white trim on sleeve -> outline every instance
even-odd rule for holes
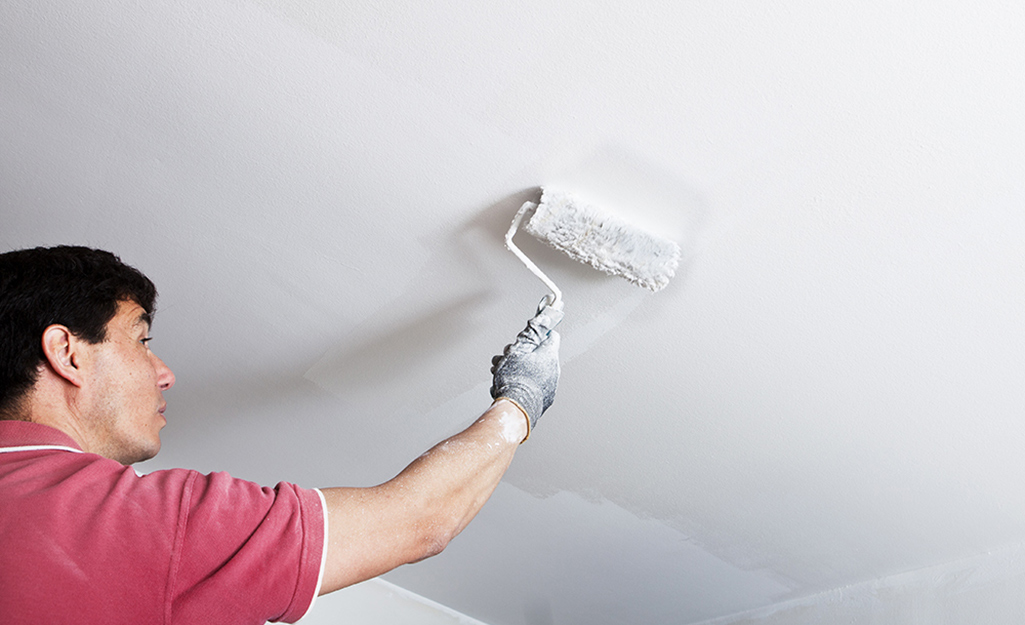
[[[301,618],[305,618],[311,611],[320,593],[326,566],[327,551],[329,536],[329,522],[328,511],[325,497],[320,489],[316,488],[314,490],[320,498],[322,506],[324,531],[321,562],[315,591],[312,599],[307,609]]]

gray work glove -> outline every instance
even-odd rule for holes
[[[512,400],[527,414],[531,431],[539,418],[553,402],[560,373],[558,354],[560,335],[552,329],[562,320],[563,311],[545,305],[518,335],[514,343],[506,346],[503,354],[493,358],[491,371],[494,377],[490,392],[494,399],[504,398]]]

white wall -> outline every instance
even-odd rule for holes
[[[955,593],[925,578],[890,576],[950,561],[977,575],[967,556],[1025,541],[1025,482],[1021,478],[1025,404],[1025,177],[1025,3],[1004,0],[917,3],[880,0],[729,2],[542,0],[500,3],[244,0],[6,0],[0,3],[0,248],[74,241],[113,249],[156,280],[162,294],[153,347],[176,372],[161,455],[146,470],[172,466],[222,471],[269,485],[285,479],[305,486],[370,485],[390,478],[427,447],[472,421],[488,402],[489,360],[520,328],[544,290],[501,244],[514,211],[536,185],[560,183],[633,200],[608,206],[622,218],[645,217],[684,244],[688,262],[666,291],[649,295],[523,239],[524,247],[567,293],[560,396],[484,511],[441,556],[388,575],[389,581],[494,625],[696,623],[770,605],[780,608],[742,618],[772,623],[977,619],[980,603],[1000,611],[991,622],[1015,621],[1022,574],[1008,562],[1002,580]],[[313,617],[352,622],[347,607],[325,617],[332,596]]]

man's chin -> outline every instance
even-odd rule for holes
[[[122,460],[122,464],[127,466],[146,461],[155,457],[159,452],[161,445],[158,437],[155,443],[144,449],[140,449],[130,457],[125,460],[129,461]]]

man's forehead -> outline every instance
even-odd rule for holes
[[[119,304],[120,309],[118,315],[121,316],[133,327],[144,325],[148,328],[152,325],[152,315],[146,311],[138,303],[131,301],[124,301]]]

